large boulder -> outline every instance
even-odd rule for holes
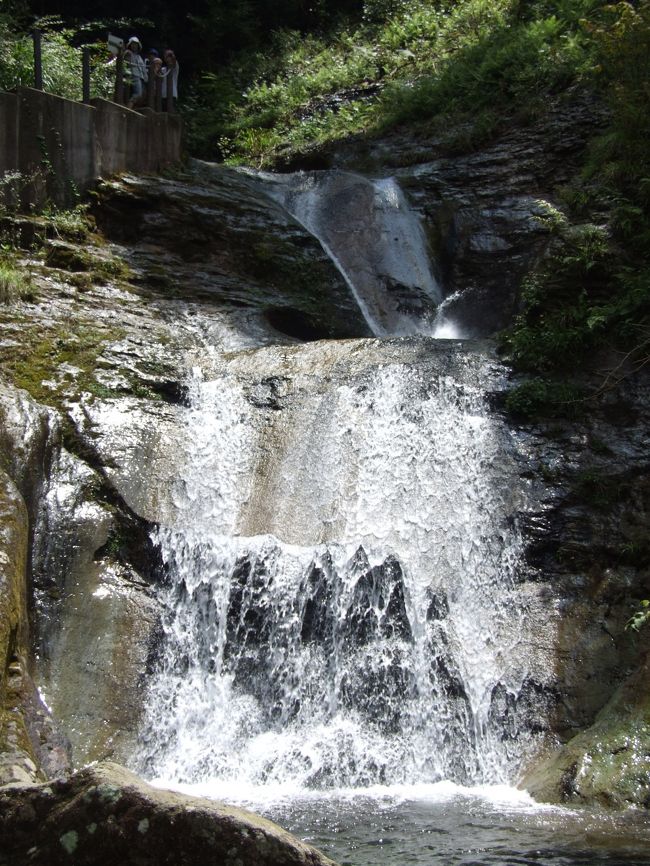
[[[264,818],[219,802],[187,796],[154,788],[117,764],[105,763],[81,771],[67,779],[44,785],[0,790],[0,866],[20,863],[53,866],[60,864],[142,866],[291,866],[335,866],[333,861]]]
[[[523,781],[523,785],[536,798],[546,802],[585,804],[598,803],[607,807],[622,808],[632,805],[650,807],[650,695],[647,689],[648,676],[650,672],[650,656],[646,656],[645,663],[622,684],[598,715],[593,725],[568,742],[564,747],[539,764]]]

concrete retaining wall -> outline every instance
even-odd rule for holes
[[[136,173],[152,173],[179,162],[181,154],[182,121],[177,115],[159,114],[146,110],[140,113],[101,99],[94,100],[91,106],[21,86],[16,94],[0,92],[0,181],[7,172],[18,171],[22,174],[20,198],[23,207],[40,207],[50,202],[62,207],[72,205],[97,179],[125,171]],[[0,192],[8,203],[7,191],[0,187]]]
[[[17,95],[0,91],[0,181],[5,180],[0,186],[0,203],[15,204],[14,183],[9,181],[8,175],[15,173],[18,169],[18,129],[17,112],[18,99]]]

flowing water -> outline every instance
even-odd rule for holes
[[[316,236],[341,272],[373,333],[379,336],[423,334],[436,335],[437,308],[442,299],[442,293],[432,269],[424,228],[420,219],[411,209],[397,181],[391,177],[373,180],[345,171],[326,171],[281,176],[263,175],[268,185],[267,191],[278,201],[311,233]]]
[[[484,345],[407,335],[399,338],[260,348],[214,355],[189,381],[190,403],[169,520],[155,534],[166,568],[164,632],[156,671],[151,680],[137,766],[157,782],[244,803],[270,816],[348,864],[640,863],[619,846],[614,861],[606,849],[584,861],[587,820],[540,807],[508,787],[535,743],[535,704],[528,686],[537,661],[525,596],[519,515],[530,506],[507,427],[490,408],[490,394],[503,387],[503,372]],[[424,235],[393,182],[357,182],[336,172],[328,178],[284,180],[283,198],[296,217],[321,238],[354,289],[367,318],[377,333],[435,333],[432,309],[440,294],[424,253]],[[421,308],[404,307],[405,288]],[[333,210],[342,218],[333,226],[327,215]],[[357,224],[357,242],[344,240]]]

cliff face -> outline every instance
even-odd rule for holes
[[[101,757],[130,758],[142,710],[143,689],[159,652],[160,612],[155,586],[166,578],[150,532],[172,512],[173,481],[186,409],[185,380],[191,369],[218,370],[220,358],[263,346],[294,346],[306,341],[369,336],[368,326],[341,275],[312,236],[267,195],[266,180],[197,163],[175,179],[127,178],[102,186],[94,212],[102,234],[44,240],[44,257],[25,249],[23,263],[33,274],[35,300],[16,302],[1,309],[0,353],[6,377],[0,394],[3,532],[0,621],[3,781],[39,780],[67,767],[66,736],[76,765]],[[649,572],[637,555],[647,534],[649,494],[645,433],[650,413],[646,379],[641,372],[606,390],[582,421],[514,426],[521,475],[540,506],[525,516],[524,534],[528,547],[527,603],[538,618],[538,670],[531,670],[524,695],[502,697],[504,726],[519,699],[536,715],[540,749],[523,783],[543,799],[647,805],[649,723],[647,695],[642,683],[648,635],[631,636],[623,628],[638,599],[649,596]],[[560,105],[544,123],[514,130],[486,149],[466,156],[443,156],[435,142],[396,137],[370,146],[349,145],[320,157],[332,168],[395,177],[426,225],[448,320],[466,336],[489,336],[509,322],[517,309],[519,283],[548,240],[537,218],[540,200],[553,201],[554,189],[577,169],[587,141],[603,117],[593,105]],[[279,419],[288,382],[257,371],[250,401]],[[41,702],[29,677],[36,678],[63,736]],[[598,382],[598,367],[583,374],[592,385]]]

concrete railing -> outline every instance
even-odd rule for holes
[[[19,87],[16,93],[0,92],[0,181],[9,173],[19,173],[15,186],[19,200],[16,205],[39,208],[50,202],[60,207],[70,206],[99,178],[126,171],[137,173],[157,172],[178,162],[181,157],[182,120],[177,114],[157,113],[145,108],[137,112],[103,99],[95,99],[88,105],[29,88]],[[5,197],[11,193],[5,189]]]

